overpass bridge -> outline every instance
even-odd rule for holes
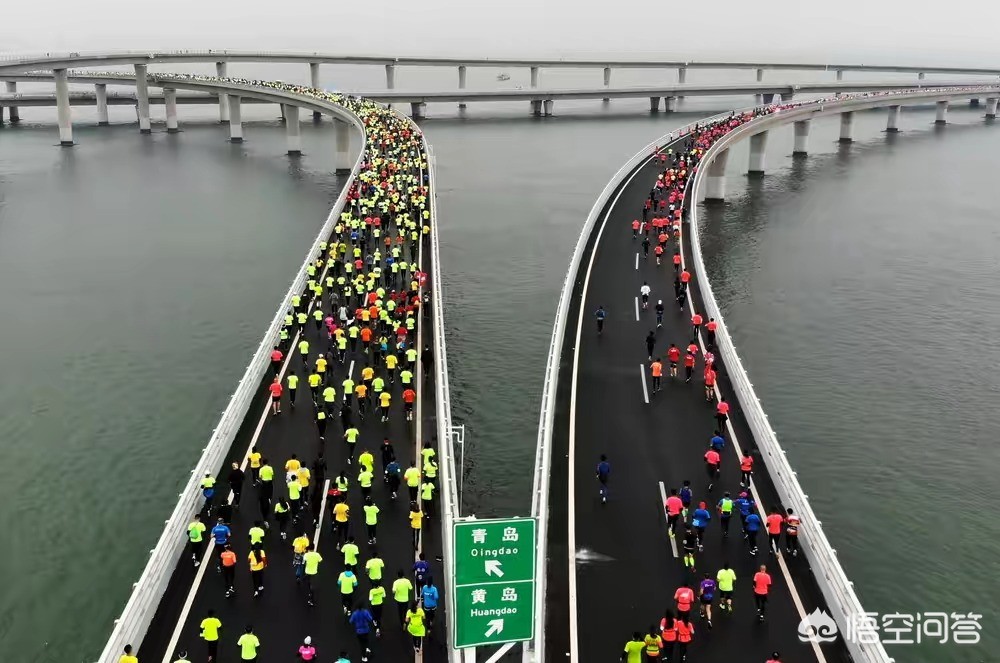
[[[732,145],[750,139],[749,174],[763,175],[768,133],[793,124],[797,156],[807,155],[810,122],[818,118],[840,116],[842,142],[852,141],[853,113],[887,108],[887,131],[894,131],[901,105],[935,103],[942,120],[951,101],[985,94],[994,117],[1000,84],[974,88],[867,93],[725,113],[687,125],[643,148],[616,173],[597,199],[581,233],[564,283],[552,336],[540,416],[533,514],[542,516],[538,560],[547,560],[546,575],[536,597],[546,616],[544,633],[531,643],[536,660],[599,661],[617,657],[633,631],[644,631],[674,605],[674,591],[686,581],[696,588],[705,571],[713,576],[726,563],[737,573],[733,614],[721,613],[716,603],[713,628],[694,616],[696,661],[764,661],[776,650],[788,661],[889,663],[890,659],[881,643],[851,637],[864,610],[771,427],[730,336],[702,258],[698,230],[698,202],[725,198],[725,165]],[[671,259],[657,266],[633,236],[632,221],[668,215],[670,211],[643,211],[659,178],[671,164],[664,153],[690,154],[696,138],[704,151],[685,167],[697,174],[685,180],[678,208],[683,215],[665,257],[676,252],[691,278],[687,289],[678,286]],[[770,546],[762,527],[760,551],[752,555],[735,521],[723,537],[716,506],[725,491],[734,499],[745,490],[761,516],[790,509],[801,519],[798,556]],[[693,548],[696,572],[685,569],[683,523],[675,539],[668,538],[664,502],[671,489],[680,489],[687,480],[693,490],[692,509],[703,499],[712,515],[701,549]],[[664,358],[671,342],[682,351],[693,342],[697,359],[691,384],[664,371],[663,390],[654,391],[649,358]],[[763,563],[773,580],[764,621],[756,619],[751,578]],[[801,626],[821,623],[823,614],[840,634],[830,642],[804,642],[799,636]],[[725,438],[720,472],[710,481],[703,457],[716,430]],[[601,502],[594,469],[605,454],[611,463],[608,503]],[[707,389],[702,376],[705,352],[713,352],[716,383]],[[752,479],[747,485],[739,469],[744,451],[754,459]],[[594,312],[603,306],[609,314],[602,334],[595,331]],[[651,285],[650,308],[641,308],[638,294],[643,282]],[[723,397],[731,408],[725,421],[714,416]],[[661,299],[666,305],[661,327],[653,305]],[[641,340],[652,333],[655,347],[647,354]],[[674,296],[681,288],[688,294],[682,310]],[[694,329],[691,316],[700,313],[704,325]],[[718,327],[710,336],[704,326],[711,319]],[[717,134],[705,133],[706,127],[726,127]]]
[[[359,543],[358,587],[349,604],[353,610],[372,603],[368,591],[379,583],[370,579],[364,564],[377,557],[385,562],[382,584],[388,587],[399,575],[415,580],[415,561],[425,558],[442,602],[432,629],[416,650],[389,591],[380,617],[381,637],[369,640],[374,660],[448,661],[451,560],[446,554],[457,503],[451,447],[446,351],[443,330],[433,155],[415,123],[372,101],[275,83],[199,81],[188,88],[217,91],[316,110],[350,126],[361,140],[338,199],[289,288],[182,493],[99,659],[103,663],[116,663],[127,645],[143,660],[170,663],[186,652],[192,661],[212,654],[200,627],[210,610],[222,621],[219,661],[237,657],[236,639],[251,623],[267,659],[282,651],[294,652],[308,634],[325,658],[344,650],[357,660],[365,653],[346,617],[337,578],[351,562],[341,550],[345,532],[334,528],[333,504],[341,499],[351,507],[347,530]],[[363,255],[376,247],[372,227],[359,220],[370,214],[374,187],[389,183],[404,195],[390,205],[382,231],[392,238],[409,267],[393,278],[389,266],[360,291],[350,289],[354,246]],[[376,478],[370,490],[359,489],[359,458],[364,449],[380,458],[383,439],[392,441],[400,466],[422,469],[416,497],[403,485],[396,500],[386,482]],[[399,354],[399,367],[394,371],[364,339],[338,345],[319,320],[328,315],[344,329],[371,327],[402,341],[399,348],[414,347],[415,360],[392,344],[386,354]],[[285,497],[286,461],[296,457],[313,472],[302,509],[285,530],[273,504]],[[207,545],[189,546],[189,526],[199,515],[210,531],[217,519],[228,523],[237,566],[233,584],[216,570],[220,549],[206,530]],[[309,583],[295,580],[291,540],[301,535],[325,558]],[[259,586],[247,571],[253,527],[267,524],[262,543],[269,559]],[[346,394],[346,378],[379,392],[375,382],[384,378],[391,403],[378,413],[379,399]],[[283,413],[272,415],[272,379],[286,385],[291,374],[301,379],[296,393],[285,389],[279,400]],[[251,460],[258,451],[275,471],[272,483],[252,479]],[[319,352],[328,358],[328,369],[313,395],[307,382]],[[368,291],[379,311],[371,324],[353,310]],[[375,530],[368,528],[362,494],[367,492],[380,509]],[[211,510],[202,496],[203,477],[215,477],[216,499]],[[403,413],[406,383],[417,391],[412,415]],[[424,513],[423,526],[414,534],[412,512]],[[233,481],[229,465],[241,467],[246,477]],[[344,441],[350,428],[358,430],[355,447]],[[423,462],[434,451],[436,478]],[[347,479],[350,488],[338,494],[339,474]],[[394,327],[412,316],[402,337]],[[374,382],[364,376],[369,365],[375,370]],[[304,324],[294,319],[296,310],[307,316]],[[347,321],[337,311],[336,304],[344,304]],[[326,289],[319,295],[310,289],[315,283]],[[326,385],[337,390],[328,398]],[[415,374],[403,376],[403,366]]]

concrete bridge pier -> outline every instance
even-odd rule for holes
[[[844,72],[843,70],[837,70],[836,73],[836,80],[838,81],[842,81]]]
[[[335,124],[336,151],[335,172],[338,174],[346,174],[350,173],[352,168],[351,157],[351,126],[342,120],[336,119]]]
[[[547,100],[543,100],[543,116],[549,117],[553,115],[554,100],[550,99],[545,99]]]
[[[811,127],[811,120],[803,120],[794,122],[794,136],[793,157],[803,157],[808,155],[808,140]]]
[[[55,69],[53,73],[55,81],[58,123],[59,128],[60,144],[63,146],[73,146],[72,123],[71,112],[69,98],[67,69]]]
[[[286,104],[282,104],[283,113],[285,117],[285,121],[287,144],[287,151],[288,155],[293,156],[301,155],[301,138],[299,116],[299,107],[294,105]]]
[[[899,132],[898,125],[900,110],[900,105],[893,105],[888,108],[888,112],[886,130],[887,133],[895,133]]]
[[[19,109],[17,106],[9,106],[9,118],[11,123],[14,124],[20,122]],[[17,85],[15,81],[6,81],[6,92],[12,94],[16,94],[17,90]]]
[[[603,84],[605,88],[610,87],[611,77],[611,67],[605,67],[603,71]],[[609,101],[609,97],[605,97],[601,100],[605,102]]]
[[[763,78],[764,70],[759,68],[756,71],[756,81],[758,82],[762,82]]]
[[[705,202],[724,202],[725,198],[725,172],[728,162],[729,150],[727,149],[719,153],[708,167],[708,171],[706,179],[706,187]]]
[[[134,64],[136,84],[138,117],[140,133],[147,134],[151,133],[150,116],[149,97],[147,75],[147,65],[143,64]]]
[[[775,95],[773,93],[761,94],[763,104],[770,104],[774,102]]]
[[[969,102],[970,109],[971,108],[980,107],[980,99],[978,98],[971,98]]]
[[[230,95],[228,100],[229,104],[229,110],[230,118],[229,122],[230,134],[230,142],[235,143],[239,143],[243,142],[243,135],[241,117],[241,98],[238,96]]]
[[[458,68],[458,73],[459,89],[462,90],[466,89],[467,77],[467,69],[465,65],[460,65]],[[458,106],[461,110],[467,107],[467,103],[460,102]]]
[[[650,97],[650,112],[653,113],[659,112],[660,97]]]
[[[533,65],[530,69],[530,88],[537,88],[539,80],[539,67]]]
[[[542,100],[533,100],[530,102],[531,108],[531,114],[534,116],[541,116],[542,110]]]
[[[678,70],[678,83],[683,86],[686,82],[686,77],[687,69],[684,67],[680,67]],[[683,96],[678,96],[679,99],[683,99]],[[668,108],[669,111],[674,109]]]
[[[177,93],[176,89],[168,88],[163,88],[164,96],[167,133],[176,133],[179,131],[177,113]]]
[[[918,80],[925,80],[925,76],[926,76],[924,72],[920,72],[918,75]]]
[[[320,63],[309,63],[310,71],[310,86],[314,89],[321,89],[320,78]],[[313,120],[317,121],[322,118],[322,114],[317,111],[313,111]]]
[[[411,102],[410,106],[411,108],[411,116],[413,120],[421,119],[425,117],[426,107],[426,102]]]
[[[665,97],[664,100],[665,112],[676,112],[677,100],[683,97],[675,97],[671,96],[669,97]]]
[[[219,103],[219,123],[229,123],[229,112],[228,95],[219,93],[218,97]],[[227,62],[216,62],[216,75],[220,78],[227,78]]]
[[[987,102],[986,119],[995,119],[997,114],[998,100],[997,98],[987,98]],[[13,122],[13,116],[12,119]]]
[[[765,173],[765,162],[767,141],[769,132],[766,131],[750,136],[750,145],[748,169],[748,175],[752,177],[762,177]]]
[[[106,84],[95,84],[96,103],[98,118],[98,126],[109,126],[109,118],[107,98],[107,88]]]
[[[840,114],[841,121],[840,126],[840,130],[839,143],[849,143],[853,142],[853,112],[849,111]]]
[[[387,89],[391,90],[395,88],[395,65],[387,64],[385,67],[386,79],[386,83]]]
[[[949,106],[949,102],[946,100],[936,102],[936,114],[935,125],[943,125],[947,124],[947,114]]]

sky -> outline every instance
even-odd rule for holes
[[[0,28],[0,54],[113,49],[258,49],[316,51],[357,54],[522,57],[648,56],[669,59],[732,59],[831,63],[996,66],[1000,60],[994,32],[1000,18],[1000,4],[974,0],[954,0],[942,5],[896,0],[842,0],[820,3],[803,0],[768,0],[759,4],[740,0],[719,0],[687,6],[668,0],[617,0],[610,2],[555,0],[438,0],[362,2],[331,0],[208,2],[201,0],[175,0],[150,4],[108,0],[34,0],[6,6]]]

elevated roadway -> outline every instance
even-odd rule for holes
[[[353,599],[354,607],[368,603],[369,582],[363,564],[374,555],[364,523],[357,457],[366,448],[375,455],[375,480],[371,494],[378,508],[377,549],[385,564],[383,582],[389,587],[399,571],[412,580],[415,556],[424,555],[442,599],[434,626],[417,654],[401,622],[389,590],[381,621],[381,638],[372,638],[373,660],[447,661],[447,617],[450,576],[443,543],[450,534],[450,506],[454,492],[450,444],[438,444],[438,423],[449,421],[449,406],[437,394],[447,394],[439,283],[433,191],[420,204],[406,203],[406,211],[416,220],[428,209],[431,234],[403,244],[403,258],[430,274],[417,293],[430,304],[419,308],[416,331],[407,337],[420,356],[413,367],[417,397],[413,421],[403,415],[401,378],[386,386],[394,401],[387,421],[382,422],[370,403],[363,421],[356,398],[344,403],[342,381],[349,376],[361,383],[363,369],[369,364],[385,377],[384,365],[360,344],[347,350],[343,363],[331,352],[329,384],[338,390],[322,441],[306,378],[319,352],[330,352],[332,344],[311,317],[314,305],[331,314],[330,291],[304,308],[311,315],[302,329],[293,328],[277,372],[286,386],[280,416],[271,416],[268,388],[276,370],[269,356],[294,298],[304,294],[308,263],[325,254],[321,242],[346,241],[339,224],[342,210],[360,214],[361,174],[370,182],[371,158],[394,159],[381,134],[371,135],[372,129],[385,125],[389,131],[412,133],[421,156],[412,165],[400,164],[401,172],[420,186],[433,187],[432,157],[415,124],[371,102],[277,83],[237,83],[240,92],[314,108],[365,128],[360,154],[344,179],[342,192],[262,341],[181,497],[101,656],[100,663],[116,663],[126,643],[136,648],[142,661],[172,662],[185,650],[191,660],[204,660],[208,650],[199,626],[210,608],[223,623],[218,660],[234,660],[240,656],[235,642],[249,623],[261,641],[263,661],[293,656],[305,636],[311,636],[323,659],[334,658],[344,649],[357,661],[362,652],[345,616],[336,579],[346,564],[332,526],[330,482],[342,469],[349,479],[350,532],[360,547],[359,585]],[[231,511],[232,546],[237,555],[235,595],[227,598],[211,541],[196,567],[186,543],[187,526],[197,512],[211,529],[223,501],[234,499],[227,482],[233,461],[245,469],[241,502]],[[280,538],[278,524],[269,505],[260,506],[261,488],[252,484],[247,460],[254,447],[275,467],[274,498],[285,496],[284,465],[293,454],[314,470],[309,498],[297,522],[288,526],[288,539]],[[382,476],[381,448],[383,439],[391,440],[403,469],[420,462],[423,445],[430,443],[439,461],[436,499],[420,504],[427,517],[415,546],[409,518],[409,495],[405,484],[393,500]],[[290,542],[299,533],[305,534],[324,558],[313,585],[314,605],[308,605],[306,588],[294,579]],[[269,521],[265,542],[268,561],[262,594],[255,598],[248,571],[249,529],[257,519]],[[216,476],[216,508],[210,517],[204,511],[199,485],[205,473]],[[350,462],[344,431],[352,422],[360,431],[354,463]],[[286,378],[293,373],[300,378],[294,409],[290,401]],[[308,366],[297,349],[302,338],[310,343]],[[328,264],[317,274],[321,283],[326,275],[342,273]],[[409,278],[400,277],[393,289],[408,290]],[[325,458],[326,472],[316,470],[320,451]],[[385,232],[395,232],[394,223],[387,218]],[[213,85],[233,89],[224,80]],[[207,80],[194,88],[213,87]]]

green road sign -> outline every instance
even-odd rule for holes
[[[454,626],[455,646],[459,648],[528,640],[534,636],[534,603],[536,520],[529,518],[507,519],[458,521],[454,526],[455,593]]]

